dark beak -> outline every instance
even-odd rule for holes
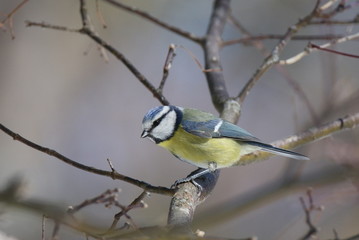
[[[145,130],[144,130],[141,135],[142,138],[144,138],[148,136],[150,134]]]

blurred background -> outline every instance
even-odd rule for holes
[[[100,54],[97,45],[84,35],[26,26],[25,21],[45,22],[80,29],[79,0],[31,0],[13,15],[14,40],[7,31],[0,32],[0,123],[36,143],[53,149],[75,161],[109,171],[106,159],[110,159],[118,172],[154,185],[170,187],[176,179],[184,177],[195,168],[178,160],[166,151],[149,141],[140,138],[142,117],[150,108],[160,104],[144,86],[117,60],[108,53],[108,63]],[[195,219],[202,219],[216,211],[245,203],[248,197],[274,189],[291,181],[299,182],[294,188],[288,187],[274,199],[264,198],[262,202],[210,226],[201,228],[208,235],[237,238],[255,236],[261,239],[296,239],[306,233],[305,216],[299,200],[308,187],[313,187],[313,197],[316,204],[326,206],[324,211],[313,215],[314,224],[321,228],[320,239],[334,238],[333,229],[342,237],[357,234],[359,227],[358,180],[347,169],[357,170],[359,165],[359,129],[352,129],[295,150],[310,157],[311,161],[305,164],[278,157],[249,165],[222,170],[218,184],[212,194],[197,210]],[[310,127],[359,111],[358,59],[321,52],[315,52],[296,64],[285,67],[285,71],[303,90],[315,114],[311,115],[308,107],[284,75],[273,68],[264,75],[245,101],[239,125],[267,143],[301,132]],[[25,195],[27,199],[39,199],[64,207],[78,204],[103,192],[107,189],[120,188],[119,201],[126,205],[141,193],[141,189],[126,183],[84,172],[13,140],[7,135],[0,132],[0,188],[5,187],[8,181],[16,175],[25,182]],[[121,52],[155,85],[159,85],[169,44],[173,43],[185,46],[203,63],[203,53],[198,45],[130,13],[123,11],[100,1],[100,8],[108,27],[104,30],[97,15],[94,1],[88,1],[90,17],[98,34]],[[277,0],[232,1],[232,14],[253,34],[283,34],[287,28],[312,10],[315,1]],[[178,49],[163,93],[173,105],[196,108],[217,114],[212,104],[204,74],[184,50]],[[139,8],[164,21],[200,36],[205,34],[213,3],[206,0],[166,1],[162,0],[144,1],[132,0],[122,2]],[[221,55],[226,83],[231,95],[235,97],[264,59],[263,54],[254,47],[240,44],[224,48]],[[39,239],[41,235],[41,216],[0,204],[0,233],[20,239]],[[144,200],[150,207],[131,211],[130,215],[137,226],[166,225],[170,197],[152,194]],[[104,228],[110,226],[114,215],[120,209],[92,205],[75,216]],[[340,34],[355,33],[359,29],[356,25],[333,26],[314,25],[301,30],[299,35]],[[309,41],[292,41],[282,54],[283,60],[303,50]],[[358,42],[354,41],[335,46],[336,50],[359,55]],[[242,36],[233,24],[228,23],[223,38],[228,41]],[[20,1],[0,0],[1,16],[9,13]],[[82,235],[64,226],[60,231],[62,239],[83,239]],[[339,15],[337,19],[351,19],[357,14],[358,7]],[[267,40],[262,43],[270,50],[278,40]],[[47,236],[51,236],[52,226],[50,219],[47,224]],[[317,44],[326,42],[313,40]]]

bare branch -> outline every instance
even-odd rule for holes
[[[311,52],[316,51],[319,49],[310,47],[311,45],[311,43],[310,42],[306,48],[305,48],[303,52],[301,52],[294,56],[288,59],[279,61],[279,64],[284,65],[288,65],[293,64],[297,62],[303,58],[311,53]],[[359,38],[359,32],[353,34],[345,36],[345,37],[334,40],[328,43],[323,44],[318,46],[320,48],[328,48],[334,45],[352,40],[357,39]]]
[[[321,12],[322,11],[326,10],[331,7],[336,3],[340,1],[341,0],[328,0],[327,2],[320,7]]]
[[[291,149],[308,143],[313,142],[326,137],[330,136],[335,133],[341,131],[358,127],[359,123],[359,113],[354,113],[356,114],[346,116],[338,119],[334,121],[323,125],[319,127],[315,127],[308,130],[300,134],[289,137],[283,140],[277,141],[272,143],[274,146],[286,149]],[[238,161],[237,165],[243,165],[254,161],[260,159],[264,159],[272,155],[266,152],[257,151],[253,153],[245,155]]]
[[[117,193],[121,190],[117,188],[114,189],[108,190],[107,190],[99,195],[90,199],[87,199],[83,201],[83,202],[79,204],[74,206],[70,206],[68,209],[68,213],[71,215],[72,215],[84,208],[90,205],[101,203],[106,203],[106,206],[112,205],[117,196]]]
[[[80,0],[80,11],[82,23],[82,27],[85,28],[91,29],[89,28],[91,28],[90,23],[89,17],[87,13],[87,9],[85,1],[87,0]]]
[[[311,13],[302,19],[300,19],[297,23],[290,27],[288,29],[284,36],[272,50],[270,55],[266,58],[262,64],[256,71],[254,74],[248,81],[239,94],[235,99],[241,104],[249,93],[253,87],[258,81],[263,74],[275,64],[279,63],[279,55],[295,34],[302,28],[309,24],[311,20],[319,14],[318,10],[319,6],[320,0],[317,0],[314,8]]]
[[[342,52],[326,48],[323,48],[317,45],[310,43],[309,47],[311,48],[315,48],[320,50],[325,51],[336,54],[348,57],[357,58],[359,58],[359,55],[356,55]]]
[[[45,235],[46,237],[45,231],[46,221],[46,217],[44,214],[42,217],[42,227],[41,236],[41,240],[45,240]]]
[[[163,91],[164,86],[168,76],[170,68],[172,67],[172,63],[174,59],[175,55],[176,57],[175,48],[176,48],[174,44],[170,44],[168,52],[163,69],[163,74],[162,79],[159,86],[157,90],[158,91],[162,93]]]
[[[247,194],[239,194],[226,201],[220,203],[212,207],[211,206],[211,211],[203,212],[196,218],[193,224],[197,228],[210,228],[242,216],[246,214],[274,203],[291,195],[300,193],[308,187],[306,186],[311,186],[318,188],[336,185],[338,183],[347,181],[347,175],[356,173],[358,171],[354,169],[346,169],[345,172],[337,172],[337,166],[318,169],[305,175],[304,177],[292,182],[285,182],[284,184],[280,177],[269,182],[265,182],[262,186],[246,193]]]
[[[132,220],[127,214],[129,211],[135,208],[142,207],[142,208],[147,206],[143,201],[144,198],[149,195],[149,193],[145,191],[144,191],[136,198],[126,207],[121,207],[122,209],[123,210],[116,214],[115,214],[113,222],[109,230],[110,231],[114,230],[118,222],[122,216],[124,216],[131,221],[131,225],[135,228],[137,228],[137,227]]]
[[[300,85],[294,80],[283,66],[279,65],[275,65],[276,70],[279,72],[292,88],[294,91],[304,103],[307,107],[311,117],[314,123],[317,125],[319,124],[318,117],[313,107],[306,94]],[[231,15],[229,19],[239,30],[245,37],[251,37],[251,33],[233,16]],[[252,45],[260,51],[263,55],[268,56],[270,53],[262,42],[257,40],[249,43]]]
[[[195,184],[191,182],[187,182],[183,184],[178,185],[178,189],[172,198],[170,206],[169,214],[167,222],[169,226],[175,227],[175,231],[182,231],[191,232],[190,227],[196,207],[206,199],[214,188],[216,184],[219,177],[219,170],[208,173],[199,177],[194,180]],[[199,168],[188,175],[188,177],[197,173],[203,170]]]
[[[174,226],[182,231],[190,232],[190,227],[196,207],[207,197],[216,184],[219,175],[219,171],[206,174],[200,177],[204,185],[197,186],[190,182],[178,185],[178,189],[172,199],[170,206],[168,218],[168,224]],[[226,21],[230,11],[230,0],[215,0],[206,36],[202,46],[204,50],[206,69],[222,69],[220,58],[221,36],[223,32]],[[206,73],[207,80],[211,95],[213,104],[221,114],[229,114],[222,116],[229,121],[235,122],[239,119],[239,107],[237,112],[229,110],[228,104],[226,105],[229,99],[229,95],[226,88],[224,78],[222,71],[212,71]],[[238,114],[233,115],[233,113],[238,113]],[[195,173],[194,171],[190,175]]]
[[[214,4],[212,13],[208,27],[207,32],[203,46],[205,57],[205,69],[222,69],[220,57],[220,50],[222,42],[222,35],[227,18],[230,12],[230,0],[216,0]],[[221,71],[215,72],[206,72],[206,76],[212,99],[213,104],[220,113],[223,111],[225,102],[229,99],[229,95],[227,91],[223,74]],[[239,116],[237,116],[236,119],[226,119],[233,122],[237,121]]]
[[[76,29],[70,28],[63,26],[55,25],[43,22],[37,22],[27,21],[25,22],[27,27],[34,27],[32,26],[39,27],[49,29],[68,32],[73,32],[80,33],[80,29]]]
[[[262,34],[264,35],[249,36],[231,40],[223,41],[222,46],[228,46],[236,44],[248,44],[251,42],[261,40],[278,40],[283,39],[284,35],[276,34]],[[308,40],[306,41],[320,40],[324,40],[322,41],[329,40],[333,40],[341,38],[345,36],[346,35],[328,34],[326,35],[297,35],[292,37],[291,40],[303,41]]]
[[[102,13],[101,8],[100,10],[99,0],[97,0],[95,1],[96,7],[96,13],[101,24],[103,28],[107,28],[107,25]]]
[[[125,56],[104,40],[97,35],[89,26],[87,13],[86,0],[80,0],[80,10],[82,22],[83,23],[82,27],[83,28],[79,31],[89,37],[112,54],[125,65],[140,82],[163,104],[165,105],[169,105],[169,103],[162,94],[158,92],[156,88],[147,80],[145,76],[140,73],[137,69]]]
[[[299,198],[304,212],[305,214],[306,224],[308,225],[309,229],[307,233],[301,238],[301,240],[305,240],[310,239],[315,236],[315,235],[318,231],[318,228],[313,224],[312,217],[312,213],[315,211],[321,211],[325,208],[322,206],[318,206],[314,205],[314,202],[312,194],[312,190],[310,187],[307,191],[308,204],[307,205],[303,197],[301,197]]]
[[[349,20],[329,20],[323,19],[325,20],[314,21],[310,22],[310,25],[343,25],[358,24],[359,22],[359,16],[358,16],[353,19]]]
[[[169,101],[159,92],[157,90],[149,81],[144,75],[142,75],[136,67],[120,52],[111,45],[101,38],[93,31],[87,27],[87,20],[86,9],[84,13],[85,6],[81,5],[80,10],[81,8],[81,13],[83,25],[83,28],[79,29],[72,29],[62,26],[54,25],[50,24],[27,21],[27,26],[34,26],[51,29],[56,30],[71,32],[77,32],[86,35],[102,47],[108,51],[124,64],[137,79],[152,93],[154,97],[158,99],[163,105],[169,105]],[[81,3],[83,4],[85,0],[82,0]]]
[[[141,188],[149,192],[157,193],[158,194],[169,195],[169,196],[173,195],[174,190],[163,187],[157,187],[145,182],[123,175],[117,172],[107,171],[99,169],[79,163],[75,161],[70,159],[59,153],[54,150],[44,147],[32,142],[16,133],[5,127],[4,125],[0,124],[0,130],[1,130],[13,138],[13,140],[19,141],[26,145],[39,151],[45,153],[58,159],[76,168],[92,173],[99,175],[110,177],[114,179],[122,180],[123,181],[132,184]]]
[[[24,4],[28,2],[28,0],[24,0],[18,4],[11,12],[6,15],[4,19],[1,20],[0,24],[0,28],[6,29],[6,26],[5,26],[8,22],[9,28],[9,29],[12,39],[16,38],[15,37],[14,33],[12,20],[13,16]]]
[[[181,36],[198,43],[202,42],[203,39],[191,33],[174,26],[168,24],[156,18],[145,12],[140,10],[135,7],[128,6],[122,3],[118,2],[114,0],[102,0],[104,1],[111,4],[112,5],[142,17],[149,21],[162,27]]]

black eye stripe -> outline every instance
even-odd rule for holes
[[[162,117],[158,119],[153,122],[152,127],[153,128],[158,126],[162,120],[163,118]]]
[[[160,124],[163,119],[173,110],[171,109],[168,111],[156,120],[154,121],[150,129],[150,131],[151,131]]]

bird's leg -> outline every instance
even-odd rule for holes
[[[174,184],[170,187],[173,188],[174,188],[178,185],[182,183],[189,182],[191,181],[193,184],[201,190],[203,188],[194,180],[208,173],[212,173],[217,170],[217,164],[214,162],[209,162],[208,164],[208,168],[204,169],[205,168],[199,168],[195,171],[194,171],[189,175],[185,178],[180,179],[176,180]]]

